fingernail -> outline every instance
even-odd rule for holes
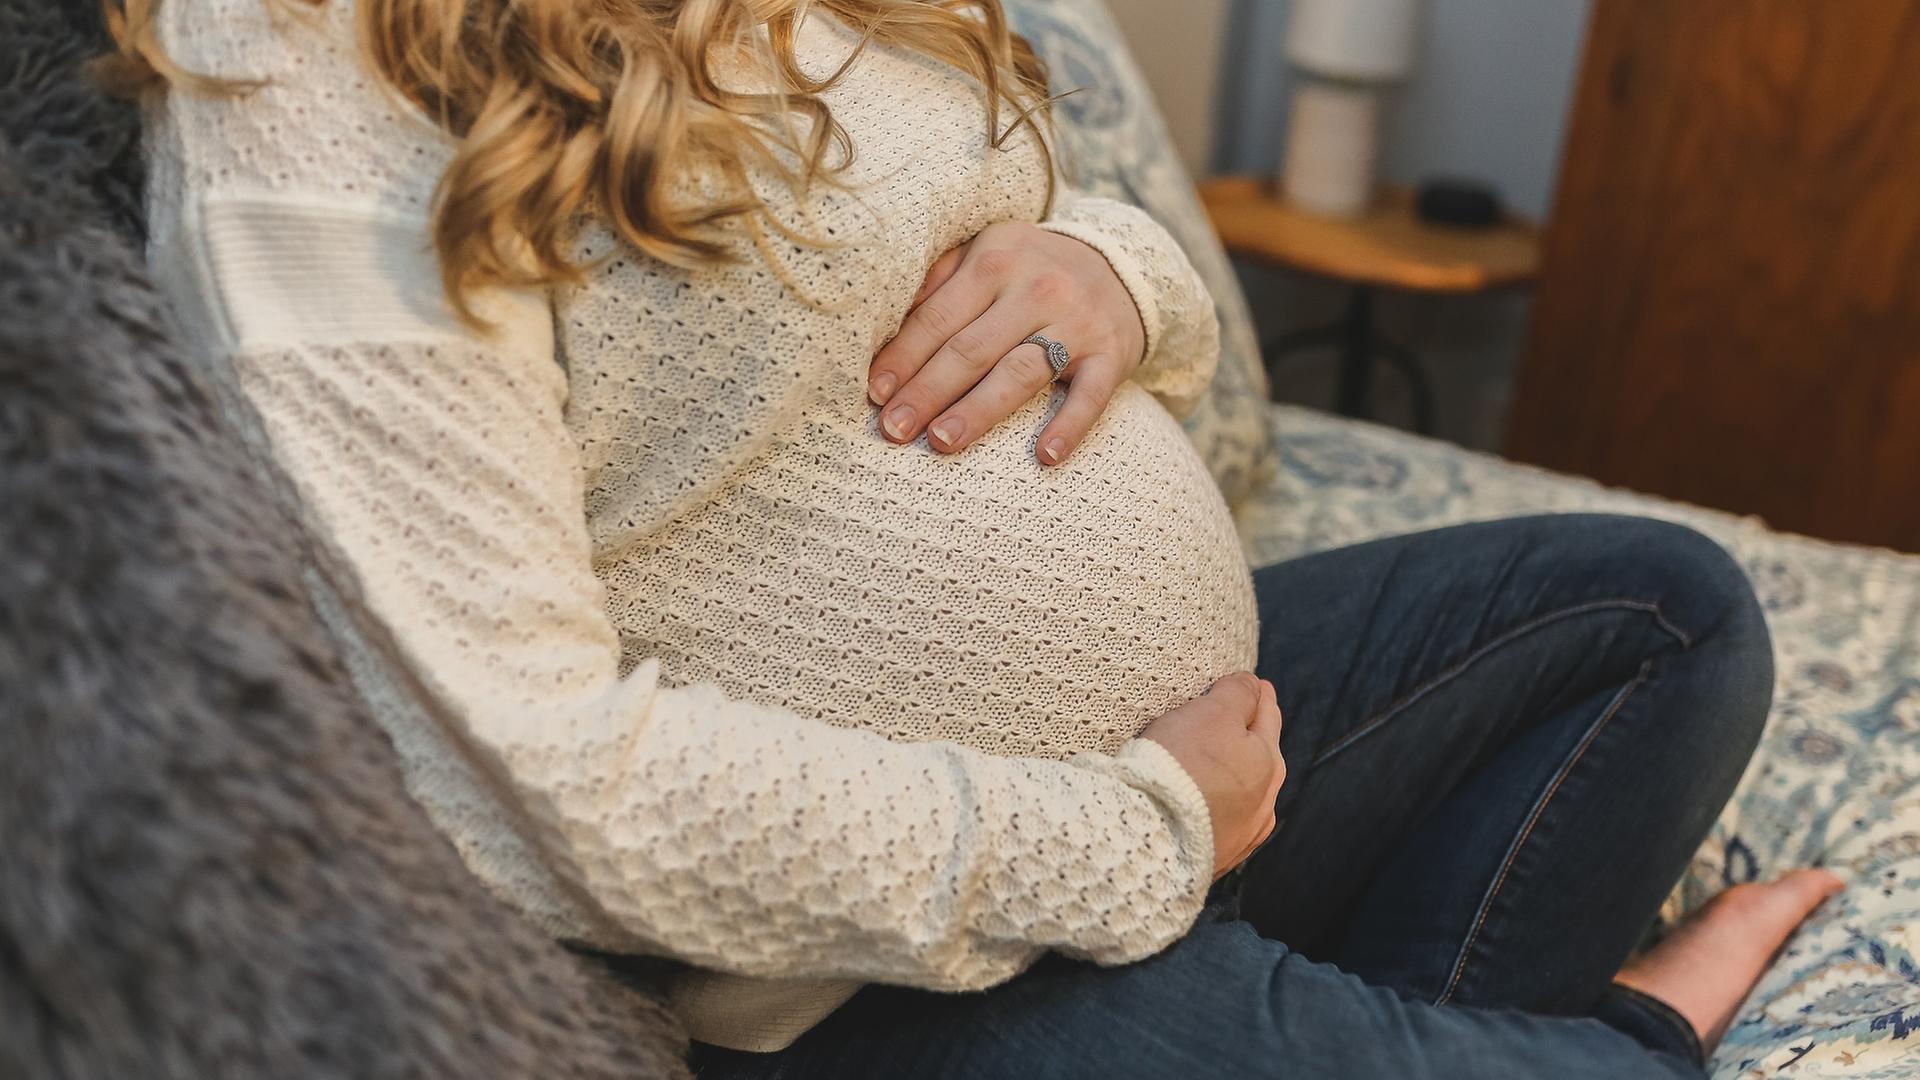
[[[957,443],[964,429],[962,424],[958,420],[951,418],[944,418],[936,423],[930,430],[930,434],[944,444],[951,447]]]
[[[1065,457],[1066,445],[1063,438],[1054,437],[1047,440],[1042,447],[1041,452],[1046,462],[1050,464],[1057,464]]]
[[[870,385],[870,397],[877,405],[884,405],[890,398],[897,387],[897,379],[892,373],[883,373],[873,379]]]
[[[883,416],[882,427],[890,437],[897,439],[905,439],[914,426],[915,416],[913,410],[906,406],[899,406],[889,411]]]

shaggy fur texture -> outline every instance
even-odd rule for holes
[[[83,82],[78,69],[88,56],[106,49],[96,0],[0,0],[0,148],[0,163],[22,183],[26,177],[36,178],[36,207],[62,214],[66,220],[93,219],[136,241],[143,239],[141,161],[137,110],[128,103],[110,99]]]
[[[684,1038],[659,1004],[616,986],[494,904],[404,791],[390,746],[360,705],[300,581],[314,556],[278,493],[223,416],[199,367],[169,343],[168,320],[125,233],[138,221],[132,118],[78,81],[75,60],[90,48],[86,0],[0,0],[0,1077],[681,1077]]]

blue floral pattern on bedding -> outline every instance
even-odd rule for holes
[[[1415,437],[1302,409],[1276,406],[1271,411],[1281,467],[1272,479],[1239,507],[1243,536],[1256,564],[1395,533],[1517,514],[1600,510],[1640,514],[1683,522],[1718,540],[1745,565],[1770,616],[1778,665],[1775,709],[1758,754],[1729,807],[1671,898],[1665,915],[1675,918],[1729,884],[1763,878],[1796,866],[1823,864],[1848,878],[1849,890],[1798,933],[1744,1007],[1712,1065],[1717,1080],[1775,1077],[1862,1080],[1920,1076],[1920,558],[1774,533],[1759,521],[1639,496]]]

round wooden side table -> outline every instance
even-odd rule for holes
[[[1338,412],[1361,418],[1370,414],[1374,361],[1383,359],[1404,373],[1412,387],[1417,428],[1431,435],[1434,423],[1433,390],[1414,352],[1380,335],[1374,319],[1375,296],[1382,289],[1416,293],[1469,295],[1530,285],[1539,273],[1539,228],[1517,216],[1485,229],[1452,228],[1423,223],[1414,213],[1412,193],[1390,188],[1368,215],[1349,220],[1316,217],[1290,207],[1269,180],[1232,175],[1199,184],[1201,199],[1228,253],[1251,261],[1339,281],[1351,287],[1346,310],[1337,322],[1288,332],[1261,345],[1269,370],[1292,351],[1332,345],[1340,349]]]

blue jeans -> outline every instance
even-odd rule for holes
[[[1701,1076],[1700,1050],[1688,1026],[1665,1005],[1610,984],[1743,773],[1770,708],[1772,654],[1763,616],[1739,567],[1713,542],[1678,526],[1632,518],[1567,514],[1472,525],[1353,546],[1270,567],[1255,576],[1262,614],[1260,673],[1276,683],[1286,719],[1282,742],[1289,765],[1275,837],[1217,889],[1205,915],[1182,941],[1142,963],[1109,969],[1052,955],[1004,986],[964,996],[870,986],[786,1052],[761,1056],[697,1047],[699,1076],[707,1078],[1073,1078],[1298,1077],[1325,1080],[1444,1077],[1656,1078]]]

